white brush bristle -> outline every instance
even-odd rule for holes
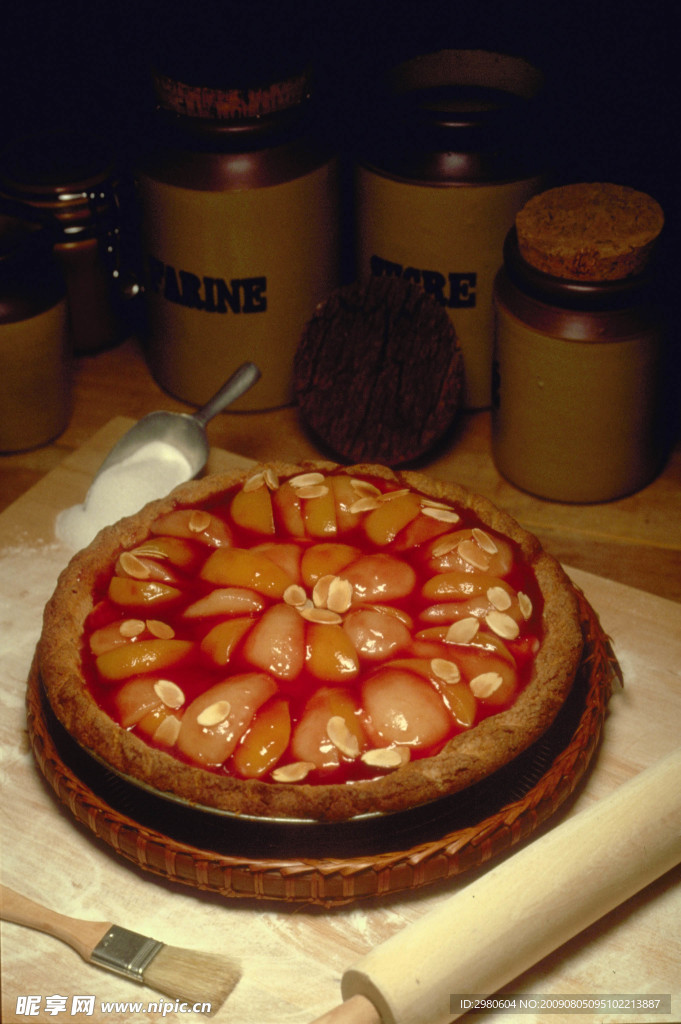
[[[210,1014],[215,1013],[233,990],[241,976],[241,969],[236,961],[217,954],[201,952],[164,945],[144,971],[144,984],[172,998],[191,1004],[210,1004]]]

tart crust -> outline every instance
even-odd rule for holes
[[[329,462],[312,462],[299,465],[268,464],[280,478],[308,471],[336,471],[355,476],[367,475],[396,481],[432,499],[470,508],[483,524],[514,541],[533,572],[543,598],[543,639],[528,683],[511,706],[450,739],[437,755],[414,760],[372,780],[328,784],[274,783],[219,774],[180,761],[119,726],[96,702],[85,684],[81,655],[84,627],[98,582],[112,567],[120,552],[143,541],[157,516],[181,507],[191,508],[239,484],[266,466],[242,472],[210,476],[178,487],[171,495],[106,529],[64,569],[44,613],[43,627],[37,650],[38,670],[47,698],[59,721],[81,746],[115,770],[157,790],[202,806],[251,817],[339,821],[361,815],[403,811],[467,788],[509,763],[545,733],[567,698],[582,658],[583,646],[575,589],[557,561],[543,550],[537,538],[486,499],[459,486],[412,472],[399,473],[374,465],[341,467]]]

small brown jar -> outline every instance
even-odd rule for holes
[[[76,354],[92,354],[120,343],[125,331],[124,294],[126,272],[122,265],[122,254],[127,244],[123,194],[125,190],[106,149],[99,140],[88,135],[56,131],[21,137],[9,144],[2,155],[2,172],[0,176],[0,192],[12,200],[28,205],[52,221],[54,228],[54,247],[66,281],[73,343]]]
[[[3,212],[0,206],[0,452],[7,453],[30,449],[49,443],[65,429],[71,412],[71,351],[65,283],[53,253],[53,240],[45,226]]]
[[[567,503],[603,502],[629,494],[648,484],[659,471],[664,458],[663,423],[663,392],[664,334],[662,313],[655,301],[654,276],[650,266],[635,275],[608,281],[568,280],[546,274],[522,259],[515,227],[505,240],[505,265],[497,276],[494,295],[496,324],[492,449],[497,469],[514,485],[539,497]]]

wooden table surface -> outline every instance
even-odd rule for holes
[[[663,471],[648,487],[624,499],[596,505],[566,505],[540,500],[518,490],[499,476],[490,454],[490,417],[488,411],[462,415],[455,435],[444,450],[425,460],[421,468],[435,476],[455,480],[491,498],[539,536],[547,548],[562,561],[577,568],[676,601],[681,601],[681,437],[677,442]],[[54,443],[30,452],[0,456],[0,511],[8,506],[115,416],[138,418],[157,409],[186,412],[194,410],[163,392],[149,373],[140,346],[132,338],[116,348],[76,360],[73,411],[68,428]],[[319,450],[302,429],[294,406],[260,413],[226,411],[208,425],[210,443],[258,461],[279,458],[289,461],[320,456]]]

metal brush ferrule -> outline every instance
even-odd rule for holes
[[[99,964],[115,972],[138,981],[143,981],[145,970],[164,945],[161,942],[141,935],[114,924],[107,932],[94,949],[91,955],[91,961]]]

